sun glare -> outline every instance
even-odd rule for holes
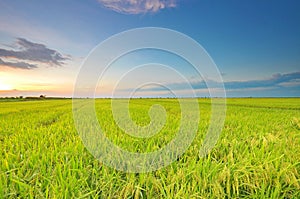
[[[1,91],[6,90],[4,91],[8,90],[12,90],[12,87],[10,85],[6,84],[0,82],[0,91],[3,90]]]

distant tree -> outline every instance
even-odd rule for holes
[[[20,99],[23,99],[23,96],[19,96]]]
[[[40,98],[46,98],[46,95],[40,95]]]

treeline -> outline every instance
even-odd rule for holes
[[[9,97],[0,97],[0,100],[5,101],[21,101],[36,100],[43,100],[48,99],[46,100],[55,99],[67,99],[69,98],[61,97],[46,97],[46,95],[41,95],[39,96],[29,96],[25,97],[23,96]]]

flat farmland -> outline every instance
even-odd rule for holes
[[[85,147],[74,125],[71,99],[51,100],[32,100],[0,101],[0,198],[245,198],[300,198],[300,98],[233,98],[227,100],[227,109],[224,127],[215,147],[204,157],[199,157],[199,150],[210,123],[211,104],[209,99],[198,99],[200,112],[199,126],[195,138],[184,154],[168,166],[153,172],[143,173],[128,173],[116,170],[105,165],[94,157]],[[150,138],[137,138],[126,134],[118,126],[114,120],[109,99],[97,99],[95,103],[97,119],[106,136],[111,142],[127,151],[144,153],[154,151],[165,146],[173,139],[178,130],[181,116],[180,108],[177,99],[132,99],[129,104],[130,116],[137,125],[144,126],[151,122],[148,112],[152,105],[158,104],[164,107],[166,112],[166,121],[162,129]]]

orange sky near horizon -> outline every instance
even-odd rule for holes
[[[0,84],[0,97],[19,96],[27,96],[38,95],[42,94],[54,96],[71,96],[73,89],[73,83],[76,77],[76,71],[74,71],[74,68],[68,67],[54,67],[56,68],[48,67],[44,67],[33,70],[24,70],[16,69],[4,68],[5,70],[0,71],[0,77],[1,75]]]

